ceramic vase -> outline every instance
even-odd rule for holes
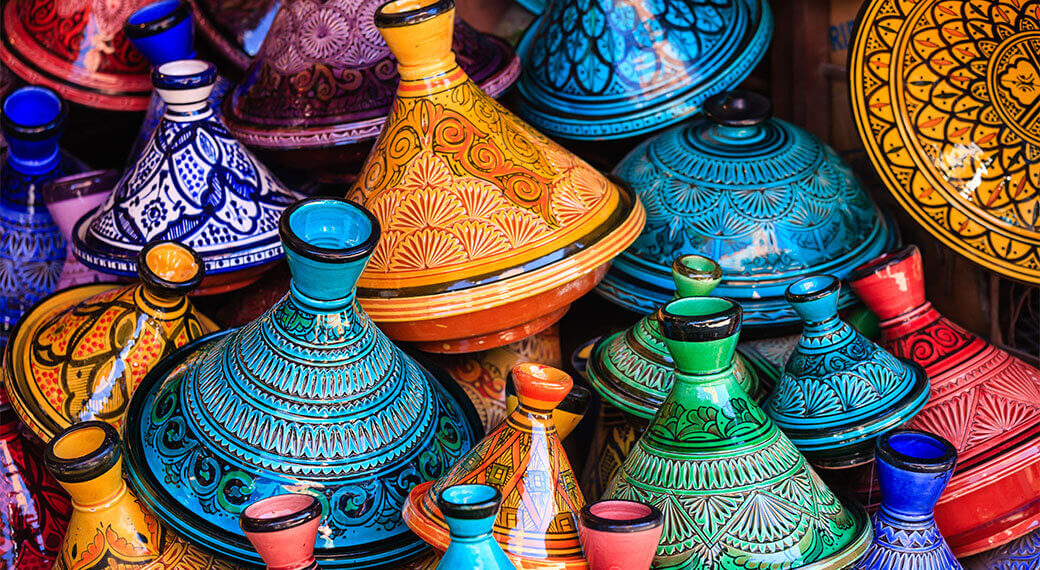
[[[608,499],[588,504],[581,510],[581,541],[591,570],[649,570],[663,530],[663,515],[657,508],[640,502]]]
[[[232,332],[201,339],[170,356],[149,373],[133,395],[124,426],[128,448],[130,480],[144,502],[179,534],[232,560],[255,565],[262,563],[238,525],[239,511],[255,501],[294,489],[317,497],[325,508],[322,535],[315,552],[322,568],[393,567],[423,556],[427,547],[402,524],[401,507],[411,487],[442,476],[482,434],[476,412],[445,372],[424,368],[394,345],[371,321],[357,303],[355,284],[380,239],[378,221],[366,210],[343,199],[314,199],[294,203],[282,214],[280,230],[293,278],[287,295],[257,319]]]
[[[672,389],[605,493],[605,498],[645,502],[659,509],[664,515],[663,533],[654,558],[655,567],[697,569],[766,566],[780,560],[789,568],[843,568],[858,558],[869,542],[869,522],[861,507],[842,504],[818,477],[795,446],[744,391],[734,377],[732,365],[740,327],[741,309],[730,300],[712,297],[674,299],[659,310],[657,318],[676,367]]]
[[[1040,458],[1033,451],[1040,435],[1040,371],[1018,358],[989,343],[941,315],[925,297],[924,267],[917,246],[907,246],[864,264],[850,275],[850,285],[863,302],[881,318],[882,345],[895,356],[910,359],[923,367],[931,383],[931,400],[906,426],[936,433],[951,442],[957,450],[959,463],[948,486],[935,509],[936,522],[956,555],[965,556],[992,548],[1028,532],[1040,521]],[[848,489],[866,501],[874,482],[869,465],[858,479],[842,477],[851,484]]]
[[[88,267],[122,276],[135,275],[137,254],[146,243],[158,240],[176,240],[194,249],[204,261],[207,277],[198,294],[213,294],[241,288],[255,281],[266,268],[283,256],[277,233],[279,215],[297,196],[284,187],[256,158],[230,135],[206,102],[216,80],[216,69],[212,64],[197,60],[179,60],[163,64],[153,70],[153,84],[167,106],[165,115],[135,164],[124,174],[107,200],[96,211],[78,221],[73,236],[76,256]]]
[[[240,518],[240,525],[246,537],[257,551],[269,570],[319,570],[314,555],[314,545],[323,511],[321,503],[312,495],[299,493],[274,496],[259,500],[244,509]]]
[[[514,570],[514,566],[491,534],[502,500],[502,493],[496,488],[479,484],[449,486],[443,490],[435,500],[449,527],[450,542],[437,567],[438,570]]]
[[[858,570],[958,570],[962,568],[943,538],[933,516],[934,507],[950,479],[957,459],[957,452],[949,442],[939,436],[918,430],[900,429],[882,434],[876,441],[876,465],[881,488],[881,506],[873,520],[873,539],[867,550],[853,567]]]
[[[523,118],[550,136],[589,140],[625,138],[645,134],[692,116],[709,95],[733,88],[745,79],[765,52],[772,35],[773,19],[768,3],[762,0],[693,1],[679,5],[641,0],[633,2],[561,0],[551,2],[522,38],[518,48],[525,70],[518,83],[516,108]]]
[[[86,267],[74,257],[72,243],[72,233],[74,225],[82,215],[95,209],[107,198],[121,174],[114,170],[97,170],[55,179],[43,186],[42,195],[48,211],[61,234],[65,244],[66,253],[56,290],[60,291],[77,285],[116,281],[116,276],[99,272]]]
[[[813,275],[795,282],[787,290],[786,297],[805,324],[797,347],[785,366],[785,371],[765,405],[765,411],[815,465],[827,468],[845,468],[863,464],[871,460],[875,437],[908,421],[927,403],[929,395],[928,378],[920,366],[907,360],[894,357],[839,318],[837,311],[841,281],[829,275]]]
[[[417,343],[420,349],[435,352],[472,352],[508,344],[545,329],[560,318],[571,303],[601,280],[612,257],[629,245],[643,224],[643,209],[626,191],[510,113],[482,91],[459,66],[451,47],[454,6],[451,0],[386,3],[376,11],[376,25],[397,60],[401,78],[395,102],[380,135],[348,196],[373,211],[384,229],[384,237],[359,283],[361,302],[390,337]]]
[[[578,534],[578,514],[584,502],[568,460],[558,437],[553,419],[553,409],[566,397],[573,384],[569,376],[558,369],[532,363],[521,363],[512,369],[520,405],[502,424],[474,446],[457,464],[438,480],[421,484],[412,489],[404,508],[404,518],[411,530],[442,553],[449,548],[450,534],[445,514],[436,504],[436,499],[452,486],[479,483],[491,486],[503,493],[502,504],[493,526],[494,537],[516,567],[527,569],[587,569]]]

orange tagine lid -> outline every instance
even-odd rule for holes
[[[359,284],[359,297],[366,310],[392,338],[419,343],[425,351],[459,352],[490,348],[513,342],[545,328],[560,318],[571,302],[592,288],[603,276],[611,259],[633,242],[643,227],[645,212],[635,196],[513,115],[477,87],[457,64],[451,46],[454,5],[452,0],[404,0],[388,3],[376,12],[376,24],[396,58],[401,79],[396,99],[382,132],[348,197],[373,211],[383,229],[381,240]]]

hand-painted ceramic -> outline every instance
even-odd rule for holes
[[[585,163],[511,114],[478,88],[457,64],[451,49],[453,0],[400,1],[387,3],[376,12],[376,24],[397,59],[401,81],[393,109],[349,196],[374,212],[386,232],[359,284],[359,295],[366,310],[392,338],[416,342],[424,350],[439,352],[469,352],[508,344],[542,330],[558,320],[572,302],[599,282],[613,257],[631,243],[643,226],[644,212],[638,201]]]
[[[537,15],[542,13],[550,0],[516,0],[516,3],[519,4],[527,10]]]
[[[43,185],[53,179],[82,170],[79,163],[64,156],[57,144],[67,113],[66,104],[56,93],[45,87],[28,86],[9,92],[0,102],[0,125],[8,146],[0,168],[0,349],[6,344],[10,332],[24,312],[40,299],[53,291],[59,280],[65,256],[65,242],[40,196]]]
[[[109,284],[80,286],[53,294],[29,311],[15,329],[4,357],[4,379],[14,408],[22,422],[44,443],[49,442],[58,432],[72,424],[92,420],[102,420],[119,427],[131,395],[144,377],[163,358],[178,348],[217,329],[214,325],[196,311],[186,297],[203,279],[201,261],[190,249],[172,242],[152,242],[141,251],[139,263],[140,283],[124,287],[114,287]]]
[[[289,492],[307,492],[320,500],[326,513],[315,554],[322,568],[387,568],[423,555],[427,547],[402,524],[401,509],[410,487],[443,475],[482,433],[476,411],[443,371],[436,376],[399,350],[372,322],[356,302],[355,283],[380,239],[378,223],[368,211],[346,200],[328,198],[302,200],[284,210],[279,227],[293,279],[288,294],[260,318],[231,333],[200,339],[166,359],[144,379],[131,401],[124,428],[131,481],[143,501],[182,536],[229,559],[256,565],[261,562],[237,523],[243,507],[260,499]]]
[[[791,334],[755,339],[742,340],[738,347],[738,352],[749,366],[754,370],[759,379],[761,391],[766,394],[770,393],[781,377],[786,363],[798,345],[800,334]]]
[[[199,60],[179,60],[163,64],[152,71],[155,87],[167,105],[166,113],[136,163],[127,171],[103,205],[77,223],[74,232],[75,255],[86,265],[105,272],[126,276],[135,274],[137,254],[146,243],[157,240],[176,240],[194,249],[204,261],[207,277],[198,293],[212,294],[240,288],[254,282],[266,267],[283,256],[277,233],[279,215],[297,196],[285,188],[255,157],[231,136],[206,103],[217,76],[213,65]]]
[[[864,551],[869,541],[869,522],[862,507],[843,505],[815,474],[799,451],[739,385],[733,373],[733,359],[740,329],[741,307],[730,300],[712,297],[674,299],[659,310],[658,320],[676,367],[674,382],[668,396],[609,487],[604,497],[644,502],[653,505],[664,514],[664,530],[655,558],[656,567],[698,569],[766,567],[781,560],[786,568],[834,569],[846,567]]]
[[[259,500],[244,509],[240,517],[240,524],[246,537],[257,551],[269,570],[319,570],[314,554],[314,546],[323,512],[322,503],[314,496],[301,493],[274,496]]]
[[[850,54],[849,72],[852,104],[860,135],[873,166],[901,206],[927,231],[956,252],[996,273],[1035,285],[1040,283],[1040,183],[1032,169],[1033,157],[1040,147],[1040,127],[1033,116],[1038,100],[1034,83],[1040,68],[1034,58],[1040,33],[1040,16],[1032,2],[1016,0],[924,0],[912,3],[894,0],[872,0],[865,3]]]
[[[593,435],[580,481],[580,485],[586,499],[592,501],[600,498],[616,475],[625,459],[649,423],[645,420],[625,413],[606,402],[601,402],[598,415],[595,419]]]
[[[252,60],[259,52],[281,5],[281,0],[189,0],[192,5],[198,27],[212,46],[240,75],[248,68]]]
[[[708,96],[733,88],[745,79],[765,53],[772,35],[773,17],[766,0],[695,0],[682,2],[641,0],[620,3],[607,0],[559,0],[552,2],[526,32],[518,47],[524,71],[517,85],[517,109],[520,116],[551,137],[594,140],[634,137],[670,125],[695,114]]]
[[[502,500],[502,493],[496,488],[480,484],[450,486],[443,490],[435,500],[449,527],[450,542],[438,566],[437,570],[514,570],[514,566],[492,534],[495,522]]]
[[[608,499],[585,505],[581,511],[580,537],[590,570],[649,570],[663,530],[663,516],[660,510],[651,505],[633,501]]]
[[[1040,567],[1040,531],[1034,531],[990,551],[962,560],[963,565],[969,570],[1032,570]]]
[[[797,316],[783,298],[786,287],[803,276],[820,272],[843,277],[855,266],[878,255],[893,237],[885,220],[842,159],[833,150],[807,131],[771,116],[771,102],[757,94],[740,90],[711,97],[705,104],[705,116],[651,138],[632,151],[612,172],[631,186],[647,209],[647,226],[634,244],[619,256],[596,291],[618,305],[646,314],[669,300],[675,292],[671,262],[682,254],[697,253],[718,261],[724,277],[714,293],[739,301],[745,312],[745,327],[772,327],[797,323]],[[853,302],[852,294],[845,294],[839,304],[844,307]]]
[[[42,195],[47,209],[60,232],[65,244],[66,253],[59,280],[55,289],[59,291],[77,285],[116,281],[116,276],[92,270],[81,263],[73,254],[72,237],[73,227],[80,217],[98,207],[108,196],[120,177],[120,172],[113,170],[97,170],[55,179],[43,186]]]
[[[44,458],[46,467],[71,496],[74,509],[54,570],[72,570],[94,568],[108,568],[154,570],[233,570],[233,566],[208,555],[166,530],[161,522],[145,509],[123,480],[122,450],[118,433],[114,427],[103,422],[91,421],[72,426],[59,433],[47,446]]]
[[[866,263],[849,276],[852,288],[868,307],[880,316],[884,345],[893,355],[913,360],[923,367],[930,380],[931,398],[927,405],[906,425],[940,435],[954,444],[959,456],[959,466],[935,509],[935,519],[955,554],[963,556],[989,549],[1033,530],[1040,521],[1040,455],[1035,451],[1040,443],[1040,371],[973,334],[939,314],[925,298],[924,273],[920,253],[913,245]]]
[[[270,151],[308,151],[272,154],[271,158],[322,172],[333,170],[354,175],[386,122],[399,80],[393,55],[377,31],[373,14],[387,0],[285,0],[281,5],[262,47],[243,80],[230,94],[225,107],[229,131],[248,146]],[[521,71],[518,57],[506,42],[475,30],[456,18],[452,46],[460,67],[487,94],[496,98],[511,87]]]
[[[802,335],[776,387],[763,406],[767,414],[814,464],[828,468],[844,468],[862,464],[872,460],[875,437],[908,421],[927,403],[929,396],[928,378],[920,366],[910,361],[894,357],[839,318],[837,308],[841,283],[835,276],[813,275],[795,282],[787,290],[787,298],[804,322]]]
[[[553,410],[553,419],[558,436],[561,441],[566,439],[583,419],[589,408],[592,398],[592,392],[588,389],[576,384],[574,384],[568,393]],[[519,397],[517,393],[514,379],[510,373],[506,380],[505,394],[507,415],[512,413],[519,407]]]
[[[852,568],[856,570],[962,570],[961,566],[945,541],[932,515],[933,508],[951,478],[958,454],[951,443],[936,435],[917,430],[899,429],[882,434],[876,441],[876,464],[881,487],[881,509],[873,516],[873,539],[867,550]]]
[[[148,0],[10,0],[3,8],[3,32],[0,37],[0,61],[28,83],[46,86],[60,93],[65,99],[87,106],[118,111],[140,111],[146,108],[151,89],[147,63],[138,51],[133,48],[122,31],[122,23],[130,13]]]
[[[522,569],[587,569],[578,534],[578,515],[584,501],[555,428],[552,411],[572,388],[571,378],[558,369],[531,363],[521,363],[512,370],[521,404],[499,427],[492,431],[440,479],[413,487],[404,508],[404,519],[413,531],[437,550],[444,551],[449,545],[449,527],[435,501],[445,490],[455,485],[476,483],[490,485],[502,493],[503,503],[494,524],[494,535],[513,564]]]

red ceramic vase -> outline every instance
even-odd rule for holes
[[[590,570],[645,570],[650,568],[663,530],[663,516],[658,509],[648,504],[624,500],[603,500],[586,505],[581,511],[579,532],[582,545]]]
[[[305,494],[286,494],[274,496],[254,502],[243,511],[240,517],[240,523],[244,533],[263,560],[268,570],[318,570],[314,554],[314,546],[323,508],[315,497]]]
[[[880,257],[856,269],[849,277],[853,290],[881,320],[882,343],[893,355],[909,359],[924,367],[931,383],[931,397],[926,407],[905,426],[941,435],[956,447],[959,460],[953,477],[935,509],[935,520],[958,558],[991,549],[1022,535],[1040,524],[1040,371],[941,316],[925,298],[922,261],[916,245]],[[859,489],[847,489],[877,501],[871,475],[859,476]]]

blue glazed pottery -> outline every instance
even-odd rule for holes
[[[923,369],[915,363],[892,356],[839,318],[837,308],[841,283],[836,277],[828,275],[811,275],[793,283],[786,292],[787,299],[803,321],[803,331],[778,383],[765,405],[765,411],[815,465],[826,468],[850,467],[868,462],[872,457],[875,437],[909,420],[928,402],[929,384]]]
[[[772,35],[773,16],[766,0],[693,0],[684,2],[588,0],[558,0],[550,3],[524,34],[517,49],[524,68],[517,85],[516,110],[521,117],[549,136],[572,139],[595,140],[628,138],[671,125],[696,113],[707,97],[732,88],[744,80],[765,53]]]
[[[1035,570],[1040,567],[1040,531],[1035,531],[987,552],[964,559],[963,564],[969,570]]]
[[[958,570],[962,568],[944,539],[934,519],[933,510],[952,475],[957,458],[957,451],[950,442],[936,435],[922,431],[906,429],[889,431],[876,439],[876,463],[881,492],[881,506],[873,518],[873,537],[870,546],[853,567],[857,570]]]
[[[893,240],[889,227],[847,166],[835,152],[807,131],[771,116],[771,102],[757,94],[739,90],[711,97],[704,105],[705,115],[640,144],[612,172],[631,186],[647,209],[647,223],[638,240],[616,259],[597,292],[618,305],[645,314],[669,300],[675,292],[670,263],[682,254],[696,253],[715,259],[723,269],[723,279],[714,294],[737,300],[744,310],[744,327],[751,328],[797,324],[797,316],[784,299],[784,290],[793,282],[811,273],[827,273],[842,277],[858,265],[876,256]],[[855,301],[851,293],[842,295],[840,304],[843,308]]]
[[[83,165],[63,155],[58,146],[67,113],[66,103],[53,91],[47,87],[29,86],[9,92],[0,103],[0,124],[7,146],[0,168],[0,348],[6,345],[10,331],[25,311],[55,288],[61,275],[65,257],[65,242],[42,200],[42,188],[48,181],[81,171]]]
[[[439,570],[514,570],[514,566],[493,536],[492,532],[502,499],[501,492],[496,488],[480,484],[454,485],[442,491],[437,499],[437,504],[444,516],[449,528],[450,543],[436,568]]]
[[[369,212],[346,199],[305,199],[287,208],[281,218],[280,231],[292,277],[289,293],[258,319],[233,332],[202,338],[166,359],[144,379],[131,400],[124,427],[130,480],[146,505],[180,535],[231,560],[256,565],[262,563],[238,527],[239,512],[257,500],[289,492],[309,493],[322,502],[325,515],[315,554],[322,568],[385,568],[423,554],[426,547],[402,522],[401,508],[412,486],[440,477],[481,435],[479,419],[465,396],[445,374],[434,375],[394,345],[371,321],[356,299],[356,282],[380,239],[379,224]]]
[[[199,292],[214,293],[243,287],[258,278],[261,272],[284,255],[278,237],[278,219],[285,207],[296,199],[296,194],[285,188],[256,158],[228,133],[224,125],[215,117],[207,99],[217,78],[215,66],[201,60],[176,60],[153,69],[153,85],[168,106],[165,114],[139,157],[118,182],[111,196],[95,211],[79,220],[73,232],[75,255],[85,264],[100,271],[126,276],[136,274],[136,254],[146,243],[156,240],[176,240],[194,249],[204,260],[207,277]]]

